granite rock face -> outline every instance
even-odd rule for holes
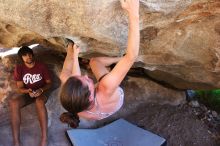
[[[155,80],[168,83],[176,88],[183,89],[189,88],[194,89],[211,89],[220,87],[219,77],[220,63],[219,59],[220,53],[220,0],[140,0],[140,20],[141,43],[138,67],[144,68],[146,74]],[[9,48],[13,46],[20,46],[26,44],[39,43],[48,47],[64,52],[64,38],[71,38],[81,46],[83,52],[81,55],[85,57],[91,53],[99,53],[112,56],[118,56],[125,53],[127,37],[128,23],[126,14],[121,8],[119,0],[98,0],[84,0],[80,1],[76,0],[67,0],[63,1],[55,0],[42,1],[24,0],[0,0],[0,43],[3,48]]]

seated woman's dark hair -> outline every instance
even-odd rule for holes
[[[18,55],[22,60],[22,56],[27,55],[25,54],[30,54],[34,56],[33,50],[27,46],[23,46],[19,49],[18,54]]]
[[[88,86],[84,85],[83,84],[81,80],[73,76],[66,81],[62,87],[60,94],[60,99],[62,106],[70,113],[64,113],[60,116],[60,120],[63,122],[68,123],[71,127],[75,128],[78,126],[79,120],[77,113],[81,112],[84,110],[88,109],[91,103],[89,99],[90,94],[91,94],[89,89]],[[75,120],[75,124],[74,122]]]

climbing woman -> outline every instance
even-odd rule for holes
[[[81,72],[78,59],[78,55],[81,49],[75,44],[73,42],[68,44],[67,49],[67,55],[64,62],[63,68],[61,72],[60,77],[62,84],[60,96],[60,100],[62,105],[68,112],[61,115],[61,121],[67,123],[74,128],[78,126],[79,122],[79,117],[84,119],[93,120],[100,120],[105,118],[113,114],[119,110],[123,104],[124,95],[123,91],[119,86],[119,85],[126,75],[138,56],[139,48],[140,37],[139,26],[139,0],[121,0],[121,5],[124,10],[128,13],[129,19],[129,26],[128,39],[126,53],[123,57],[101,57],[91,58],[90,62],[89,64],[91,68],[94,75],[98,81],[96,85],[92,82],[94,81],[86,75],[81,75]],[[117,63],[113,69],[110,72],[107,67],[114,63]]]

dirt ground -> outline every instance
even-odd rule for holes
[[[138,107],[136,111],[124,118],[130,122],[144,129],[146,129],[160,136],[165,138],[167,141],[167,146],[220,146],[220,141],[219,137],[220,129],[220,124],[219,117],[214,118],[209,113],[211,112],[204,106],[200,106],[195,108],[191,106],[187,103],[179,106],[161,105],[147,103],[143,103]]]

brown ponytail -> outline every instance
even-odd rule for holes
[[[74,115],[68,112],[63,113],[60,117],[60,121],[64,123],[67,123],[70,127],[75,128],[77,128],[79,124],[80,120],[79,121],[79,117],[76,113],[76,115]]]

